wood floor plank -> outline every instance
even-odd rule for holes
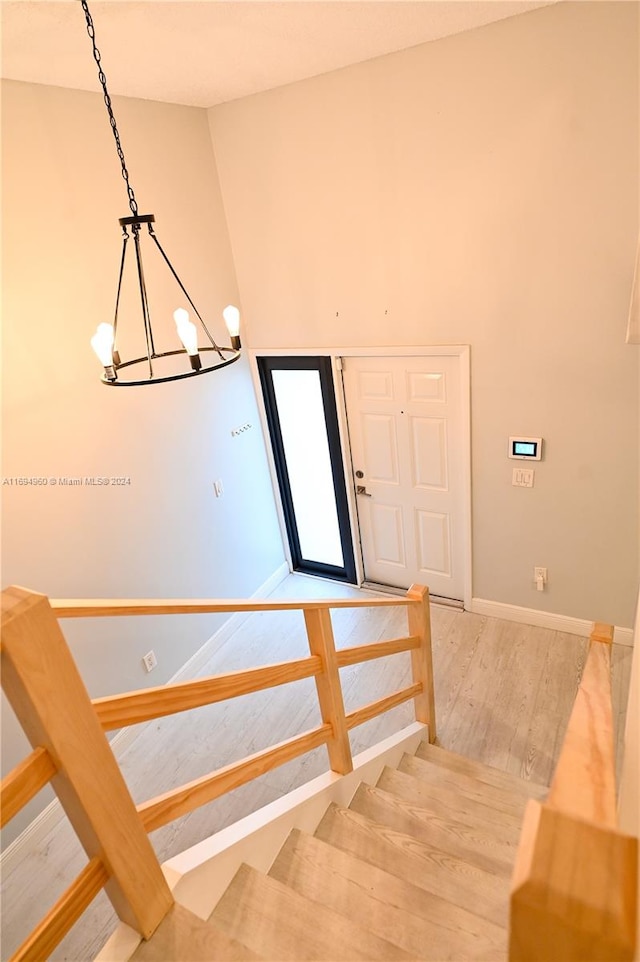
[[[420,758],[405,754],[398,765],[399,771],[426,782],[430,785],[437,784],[459,793],[470,799],[492,807],[501,812],[517,817],[522,817],[527,800],[525,796],[491,785],[479,783],[476,778],[456,772]]]
[[[587,647],[587,639],[555,631],[553,642],[547,646],[547,652],[541,669],[532,712],[522,738],[521,749],[521,775],[546,785],[551,781],[584,665]]]
[[[331,805],[315,832],[318,838],[384,870],[416,885],[490,921],[498,926],[507,927],[509,880],[483,870],[436,847],[418,841],[405,834],[373,821],[351,810]]]
[[[309,960],[373,960],[408,960],[412,957],[402,949],[334,911],[306,898],[274,878],[264,875],[243,864],[209,919],[225,931],[230,937],[240,939],[263,958],[277,962]]]
[[[287,840],[269,873],[304,896],[329,907],[349,918],[356,919],[370,931],[399,945],[414,958],[444,962],[451,960],[506,960],[506,931],[490,922],[414,885],[350,855],[319,839],[294,830]]]
[[[238,962],[259,960],[260,956],[238,941],[230,938],[215,926],[202,920],[182,906],[176,903],[162,922],[150,940],[146,942],[142,942],[132,957],[131,962],[187,962],[209,962],[214,959],[218,962]]]
[[[361,784],[348,807],[375,821],[453,854],[497,875],[510,878],[515,858],[515,848],[505,844],[492,832],[478,826],[472,827],[454,818],[452,813],[450,817],[444,818],[382,789]]]
[[[396,770],[386,767],[379,777],[376,787],[393,794],[422,807],[445,819],[455,812],[455,819],[471,827],[477,827],[492,833],[506,844],[513,847],[517,846],[520,834],[522,819],[497,810],[491,806],[464,796],[459,792],[436,784],[423,782]]]
[[[527,798],[535,798],[539,800],[545,799],[549,789],[545,786],[540,786],[534,783],[451,752],[446,751],[437,746],[422,741],[415,752],[416,757],[440,766],[452,771],[475,778],[482,783],[514,792]]]
[[[468,617],[458,618],[452,623],[448,632],[442,638],[436,633],[436,643],[434,647],[434,681],[436,693],[436,714],[439,721],[439,732],[440,738],[451,736],[451,724],[461,715],[457,710],[461,689],[467,674],[475,662],[487,618],[467,612]],[[456,747],[443,742],[446,747]]]

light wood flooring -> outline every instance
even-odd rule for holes
[[[588,643],[577,636],[513,623],[433,605],[432,622],[439,746],[540,784],[549,784],[583,666]],[[134,799],[138,802],[318,724],[319,716],[312,678],[283,688],[259,693],[140,726],[140,734],[120,758],[122,769]],[[1,957],[5,960],[87,861],[70,827],[62,820],[19,867],[2,879],[3,925]],[[151,835],[159,860],[163,861],[328,769],[325,749],[318,749]],[[229,639],[213,649],[200,674],[208,675],[307,655],[303,617],[300,612],[256,613]],[[342,670],[342,680],[347,711],[410,683],[409,655],[401,655]],[[337,647],[406,635],[406,612],[386,608],[375,610],[341,609],[332,614]],[[101,894],[54,954],[53,959],[86,962],[93,958],[116,924],[106,895]],[[411,702],[351,732],[355,754],[414,720]],[[354,588],[292,575],[274,593],[274,597],[340,597],[358,592]],[[613,699],[620,747],[629,682],[631,649],[613,645]]]
[[[395,768],[385,767],[375,787],[361,785],[348,807],[330,804],[313,835],[295,829],[289,834],[266,874],[242,864],[205,923],[178,906],[166,916],[151,939],[138,947],[131,962],[205,962],[214,958],[237,962],[259,958],[279,962],[318,959],[346,962],[401,959],[430,962],[506,962],[508,938],[507,906],[521,819],[528,798],[545,798],[548,789],[422,741],[414,754],[404,754]]]

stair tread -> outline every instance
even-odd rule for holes
[[[131,962],[166,962],[170,959],[194,962],[207,962],[214,958],[223,962],[241,962],[241,960],[260,960],[260,956],[239,941],[230,937],[212,924],[204,921],[176,902],[149,940],[140,944],[132,957]]]
[[[426,782],[411,775],[386,767],[381,774],[376,786],[387,792],[395,794],[445,819],[451,816],[471,827],[481,827],[490,832],[504,844],[508,844],[515,848],[519,840],[522,822],[522,817],[496,810],[490,803],[479,801],[450,786]]]
[[[315,832],[316,836],[355,856],[443,898],[500,926],[506,926],[509,890],[509,880],[482,869],[435,846],[427,844],[372,820],[354,811],[331,804]]]
[[[420,841],[437,846],[490,872],[507,878],[511,877],[515,856],[515,847],[505,844],[491,831],[482,826],[471,826],[456,819],[454,815],[442,817],[394,794],[362,783],[358,788],[349,806],[353,810],[391,828],[408,834]]]
[[[386,871],[347,853],[316,837],[293,830],[268,873],[304,896],[358,921],[365,928],[401,947],[415,959],[428,959],[444,962],[451,960],[505,960],[507,952],[507,934],[503,928],[479,916]]]
[[[472,799],[518,818],[522,818],[528,799],[508,789],[486,784],[471,776],[459,773],[443,767],[433,762],[405,754],[398,765],[399,771],[431,784],[437,784],[464,794],[467,798]]]
[[[240,868],[209,919],[225,931],[230,937],[240,939],[266,960],[330,960],[336,962],[344,960],[408,960],[412,957],[405,951],[327,907],[306,898],[275,878],[264,875],[245,864]]]
[[[485,764],[423,741],[419,745],[415,753],[416,757],[469,776],[474,777],[487,784],[512,790],[529,798],[544,800],[549,792],[547,787],[524,779]]]

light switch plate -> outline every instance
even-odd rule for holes
[[[534,469],[513,468],[512,483],[513,486],[533,487],[534,483]]]

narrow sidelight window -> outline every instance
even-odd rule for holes
[[[355,565],[351,541],[348,508],[341,454],[331,363],[328,357],[258,357],[258,364],[290,548],[295,570],[355,583]]]

